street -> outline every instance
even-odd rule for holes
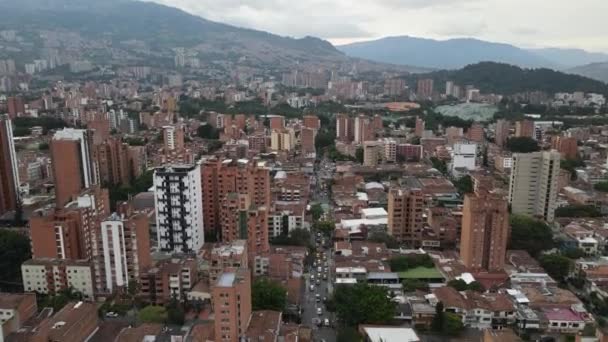
[[[331,313],[327,312],[324,301],[330,297],[331,283],[331,270],[333,263],[332,258],[333,254],[331,248],[331,238],[323,236],[317,232],[313,231],[311,237],[316,248],[316,253],[313,265],[309,266],[309,270],[305,277],[306,281],[305,297],[303,305],[303,324],[310,325],[313,329],[314,341],[336,342],[335,320],[335,316]],[[313,190],[313,201],[319,203],[323,206],[324,212],[322,219],[330,219],[332,211],[330,196],[330,189],[327,185],[333,176],[334,165],[323,159],[317,166],[315,172],[316,178],[315,187]],[[328,322],[330,326],[326,326]]]

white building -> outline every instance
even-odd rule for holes
[[[396,161],[397,149],[397,144],[395,140],[391,138],[385,138],[383,142],[384,142],[384,160],[388,162],[394,162]]]
[[[95,282],[91,265],[86,260],[76,260],[54,259],[42,258],[28,260],[21,265],[23,285],[26,292],[36,292],[44,294],[54,294],[64,289],[72,287],[75,291],[82,293],[86,299],[94,299],[94,282]]]
[[[156,169],[154,173],[154,185],[158,247],[161,251],[173,253],[195,253],[204,245],[204,227],[203,218],[201,173],[200,164],[194,165],[175,165]]]
[[[476,166],[476,159],[477,145],[469,143],[456,143],[453,147],[452,154],[452,158],[451,169],[453,173],[456,169],[465,169],[470,171],[475,170]]]

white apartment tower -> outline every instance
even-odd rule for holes
[[[549,222],[554,221],[554,213],[557,205],[556,201],[558,190],[558,181],[560,170],[560,153],[553,150],[547,151],[528,153],[517,153],[513,155],[513,162],[509,190],[509,200],[514,214],[521,214],[541,218]]]
[[[202,197],[201,167],[200,163],[195,165],[176,165],[159,168],[154,171],[154,184],[157,234],[159,249],[164,252],[175,253],[195,253],[204,245],[204,231]]]

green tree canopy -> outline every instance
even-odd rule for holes
[[[311,214],[314,222],[320,219],[324,212],[323,208],[322,208],[321,204],[317,203],[311,206],[310,211]]]
[[[608,192],[608,181],[603,181],[594,185],[594,189],[601,192]]]
[[[436,333],[446,336],[456,337],[461,334],[464,329],[464,326],[461,319],[459,315],[452,313],[444,312],[444,306],[442,302],[439,302],[436,306],[436,312],[431,324],[431,330]]]
[[[167,321],[168,317],[167,309],[163,306],[149,305],[140,310],[138,314],[138,320],[143,323],[164,323]]]
[[[548,254],[542,255],[539,259],[540,265],[546,270],[548,274],[556,280],[561,282],[565,280],[571,270],[573,265],[572,260],[563,255],[555,254]]]
[[[412,255],[397,256],[390,259],[389,262],[392,272],[403,272],[408,270],[412,268],[420,267],[424,267],[431,268],[435,266],[433,261],[431,257],[427,254],[410,254]]]
[[[206,125],[201,125],[197,130],[197,134],[200,138],[212,140],[216,140],[219,139],[219,131],[212,126],[208,124],[204,124]]]
[[[558,217],[599,217],[603,215],[598,208],[592,205],[582,205],[574,204],[576,205],[571,205],[559,207],[555,210],[555,216]]]
[[[508,150],[514,153],[528,153],[532,152],[541,151],[537,141],[531,138],[527,137],[514,137],[507,140],[506,146]]]
[[[323,234],[328,236],[332,234],[335,229],[335,223],[331,221],[327,221],[323,220],[325,221],[316,221],[313,225],[314,229],[319,232]]]
[[[362,147],[358,147],[355,153],[355,159],[357,162],[362,164],[364,161],[364,148]]]
[[[476,281],[474,281],[469,284],[467,284],[464,280],[460,279],[452,279],[454,280],[450,280],[447,284],[448,286],[452,287],[458,291],[464,291],[469,290],[479,292],[484,292],[485,290],[484,286],[480,283]]]
[[[379,243],[383,243],[390,249],[394,249],[399,248],[399,242],[392,236],[385,232],[376,231],[368,235],[368,241]]]
[[[335,306],[337,315],[341,322],[348,326],[356,326],[360,324],[385,324],[392,320],[395,314],[395,305],[389,298],[387,290],[382,287],[360,283],[353,285],[340,285],[336,287],[332,300]]]
[[[276,245],[295,246],[299,246],[310,247],[311,243],[311,236],[309,231],[302,228],[298,228],[293,230],[287,235],[281,235],[276,237],[271,240],[271,244]]]
[[[0,269],[1,279],[5,281],[17,282],[21,283],[21,264],[31,258],[31,250],[30,241],[28,237],[15,231],[2,229],[0,232]]]
[[[542,221],[538,220],[522,215],[511,215],[510,219],[511,231],[511,240],[509,245],[509,249],[519,249],[527,251],[531,256],[536,256],[543,251],[551,249],[554,245],[552,232],[549,226]]]
[[[473,191],[473,183],[472,179],[469,175],[465,175],[457,180],[453,181],[454,186],[456,187],[459,193],[464,195],[465,194],[474,192]]]
[[[270,310],[283,311],[287,302],[287,296],[286,289],[280,284],[267,278],[259,278],[252,284],[252,304],[254,310]]]

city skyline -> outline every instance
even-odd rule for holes
[[[608,52],[608,43],[604,38],[608,33],[608,27],[601,25],[601,17],[608,9],[608,3],[594,0],[583,0],[579,7],[590,9],[585,11],[572,11],[568,2],[539,0],[531,2],[520,0],[511,1],[497,0],[459,0],[455,1],[439,0],[428,1],[414,0],[397,1],[391,0],[357,2],[357,6],[352,6],[350,2],[341,0],[332,2],[312,0],[298,2],[243,0],[236,1],[152,0],[157,3],[175,7],[207,19],[281,35],[299,37],[314,36],[329,40],[333,45],[339,45],[391,36],[408,36],[441,39],[472,37],[478,39],[511,44],[524,48],[576,48],[596,52]]]

